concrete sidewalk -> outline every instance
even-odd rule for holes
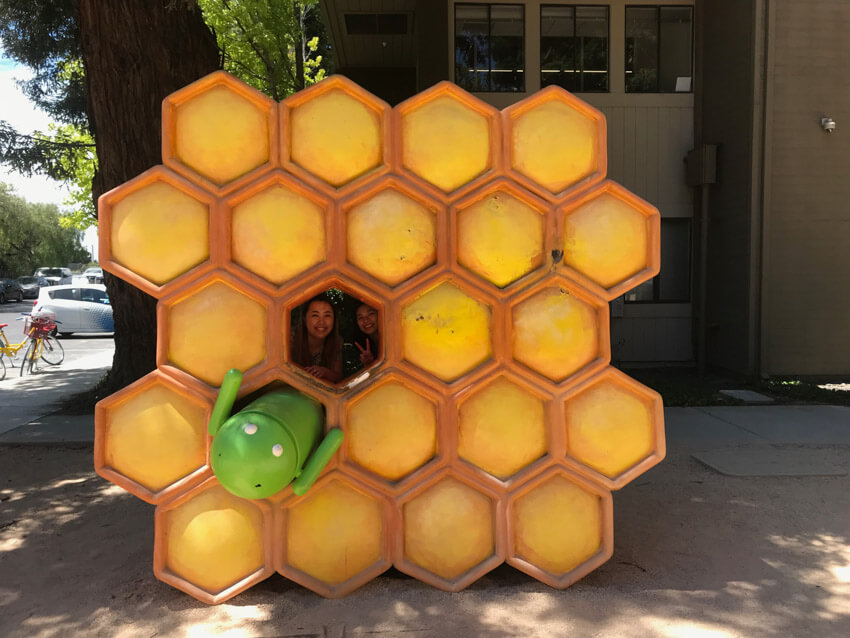
[[[823,405],[744,405],[715,407],[665,407],[665,425],[668,450],[688,454],[718,472],[732,476],[826,476],[847,474],[847,467],[830,465],[816,449],[822,446],[850,446],[850,407]],[[101,353],[78,361],[70,367],[45,368],[35,376],[7,379],[3,383],[4,408],[0,428],[0,444],[19,444],[26,443],[53,444],[94,442],[93,415],[71,416],[57,412],[57,403],[74,393],[91,388],[111,366],[111,353]]]

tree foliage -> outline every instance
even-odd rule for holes
[[[16,195],[8,185],[0,182],[0,274],[11,276],[30,275],[40,266],[64,266],[70,263],[87,263],[90,259],[90,254],[81,246],[81,232],[71,228],[64,228],[59,225],[59,209],[53,204],[33,204]]]
[[[224,69],[278,101],[299,90],[324,78],[329,59],[324,53],[328,48],[319,14],[318,0],[198,0],[207,24],[214,32],[221,52]]]

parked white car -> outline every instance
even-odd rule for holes
[[[105,286],[98,284],[60,285],[41,289],[32,311],[32,315],[36,316],[43,313],[53,313],[57,322],[57,331],[62,337],[75,333],[105,333],[114,331],[113,316]]]

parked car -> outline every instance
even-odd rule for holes
[[[6,303],[7,300],[14,300],[19,302],[23,300],[23,291],[20,285],[15,280],[9,279],[0,279],[0,303]]]
[[[69,284],[72,283],[72,274],[69,268],[62,267],[43,267],[36,270],[33,276],[41,276],[48,280],[51,285]]]
[[[98,284],[86,284],[84,285],[61,285],[42,288],[32,311],[33,316],[45,313],[53,313],[57,322],[57,331],[62,337],[75,333],[114,332],[113,316],[105,286]]]
[[[92,267],[85,270],[83,274],[87,279],[88,283],[99,284],[104,283],[104,279],[103,272],[102,268],[98,267]]]
[[[17,281],[22,289],[24,298],[37,298],[41,287],[46,287],[51,284],[44,277],[28,276],[18,277]]]

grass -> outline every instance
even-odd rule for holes
[[[665,406],[706,406],[745,405],[743,401],[721,394],[720,390],[730,389],[755,391],[771,398],[774,404],[826,404],[850,406],[850,384],[830,384],[834,389],[824,387],[825,383],[799,379],[772,379],[756,380],[731,377],[709,372],[701,379],[694,368],[660,367],[656,368],[631,368],[623,370],[629,375],[662,395]]]

